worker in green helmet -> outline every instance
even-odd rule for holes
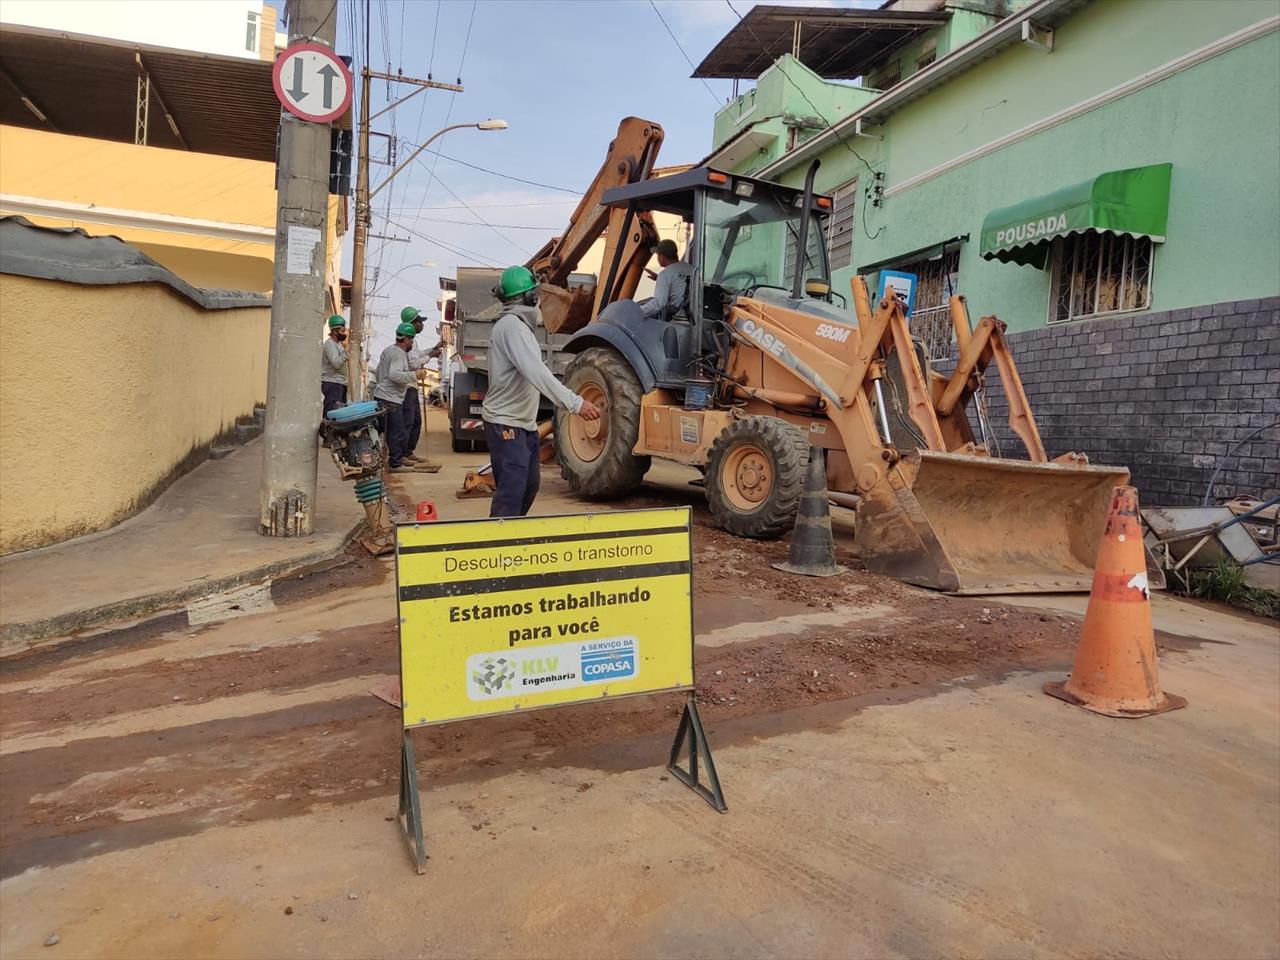
[[[408,364],[408,353],[412,348],[416,330],[412,323],[402,322],[396,327],[396,341],[382,351],[377,367],[373,396],[383,410],[385,418],[384,427],[388,449],[390,470],[397,472],[408,472],[414,469],[412,461],[406,461],[406,427],[404,413],[405,394],[417,380]]]
[[[602,413],[591,402],[567,389],[545,364],[534,331],[539,324],[537,283],[531,271],[522,265],[506,268],[494,292],[507,308],[494,325],[490,340],[488,388],[481,408],[496,487],[490,510],[490,517],[525,516],[529,511],[540,485],[538,425],[536,421],[540,394],[588,421],[598,420]]]
[[[326,418],[331,410],[346,403],[347,391],[348,352],[344,344],[347,337],[347,323],[344,317],[334,314],[327,321],[329,336],[324,342],[322,352],[321,387],[323,401],[323,414]]]
[[[439,344],[430,349],[418,349],[416,339],[408,354],[408,369],[413,370],[413,385],[404,392],[404,460],[413,463],[426,463],[426,457],[417,456],[417,444],[422,435],[422,405],[417,392],[417,371],[421,370],[432,357],[439,356]],[[404,307],[401,313],[401,324],[412,324],[417,333],[422,333],[422,328],[425,324],[417,307]]]

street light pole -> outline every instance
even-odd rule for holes
[[[462,93],[462,86],[375,72],[366,68],[362,73],[362,93],[359,124],[359,155],[357,173],[353,251],[351,304],[349,323],[350,334],[349,341],[348,396],[352,402],[365,399],[363,344],[365,332],[365,278],[368,237],[372,220],[371,201],[435,139],[452,130],[470,127],[485,130],[506,129],[506,121],[496,120],[451,125],[437,132],[394,169],[377,187],[370,191],[368,154],[370,131],[369,103],[372,78],[377,78],[417,84],[420,89],[383,108],[375,116],[379,116],[428,87],[440,88]]]

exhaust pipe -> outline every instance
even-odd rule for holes
[[[809,226],[815,176],[821,162],[816,158],[811,164],[805,178],[802,206],[802,214],[797,241],[797,252],[791,297],[797,300],[802,297]]]

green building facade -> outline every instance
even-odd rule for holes
[[[912,328],[941,365],[952,355],[945,305],[950,292],[964,293],[974,318],[993,313],[1007,323],[1047,446],[1055,453],[1082,448],[1099,462],[1127,463],[1150,502],[1198,502],[1211,469],[1236,441],[1280,416],[1280,4],[1269,0],[1038,0],[982,13],[960,9],[882,61],[868,63],[862,84],[827,81],[788,53],[761,74],[755,87],[717,113],[710,165],[799,185],[813,159],[820,161],[816,185],[836,198],[828,239],[837,291],[859,272],[875,289],[880,269],[904,270],[918,277]],[[1280,431],[1273,428],[1239,447],[1214,493],[1266,493],[1280,487]]]

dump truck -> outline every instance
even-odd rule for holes
[[[650,177],[662,135],[660,124],[628,117],[568,230],[529,262],[541,282],[543,319],[549,332],[570,335],[557,346],[570,357],[563,381],[602,409],[603,417],[591,423],[557,409],[553,429],[560,471],[576,494],[595,499],[619,498],[637,489],[655,456],[700,469],[710,512],[720,527],[745,538],[778,538],[793,526],[812,445],[825,451],[828,490],[853,507],[856,551],[869,568],[921,586],[962,594],[1088,591],[1113,487],[1128,482],[1127,467],[1092,465],[1082,452],[1048,458],[1006,339],[1006,325],[992,314],[972,323],[963,296],[950,301],[958,358],[952,370],[935,369],[892,290],[873,301],[862,277],[853,277],[848,298],[832,290],[823,227],[833,202],[813,189],[816,161],[800,189],[702,166],[669,177]],[[672,318],[646,318],[632,296],[649,259],[654,211],[678,215],[692,230],[685,258],[694,270],[686,310]],[[995,371],[1008,401],[1010,430],[1021,440],[1025,460],[993,456],[991,427],[979,402],[989,371]],[[564,278],[587,243],[606,230],[608,246],[597,283],[570,291]],[[1164,585],[1152,564],[1151,586]]]
[[[503,269],[486,267],[458,267],[456,281],[455,333],[456,355],[463,368],[450,377],[449,418],[452,449],[457,453],[486,450],[481,410],[488,383],[488,352],[493,326],[503,311],[493,292]],[[542,324],[535,331],[545,361],[555,374],[562,375],[572,356],[561,349],[570,337],[566,334],[552,334]],[[593,287],[596,280],[595,274],[573,272],[566,277],[567,288]],[[550,419],[551,405],[544,399],[538,420]]]

